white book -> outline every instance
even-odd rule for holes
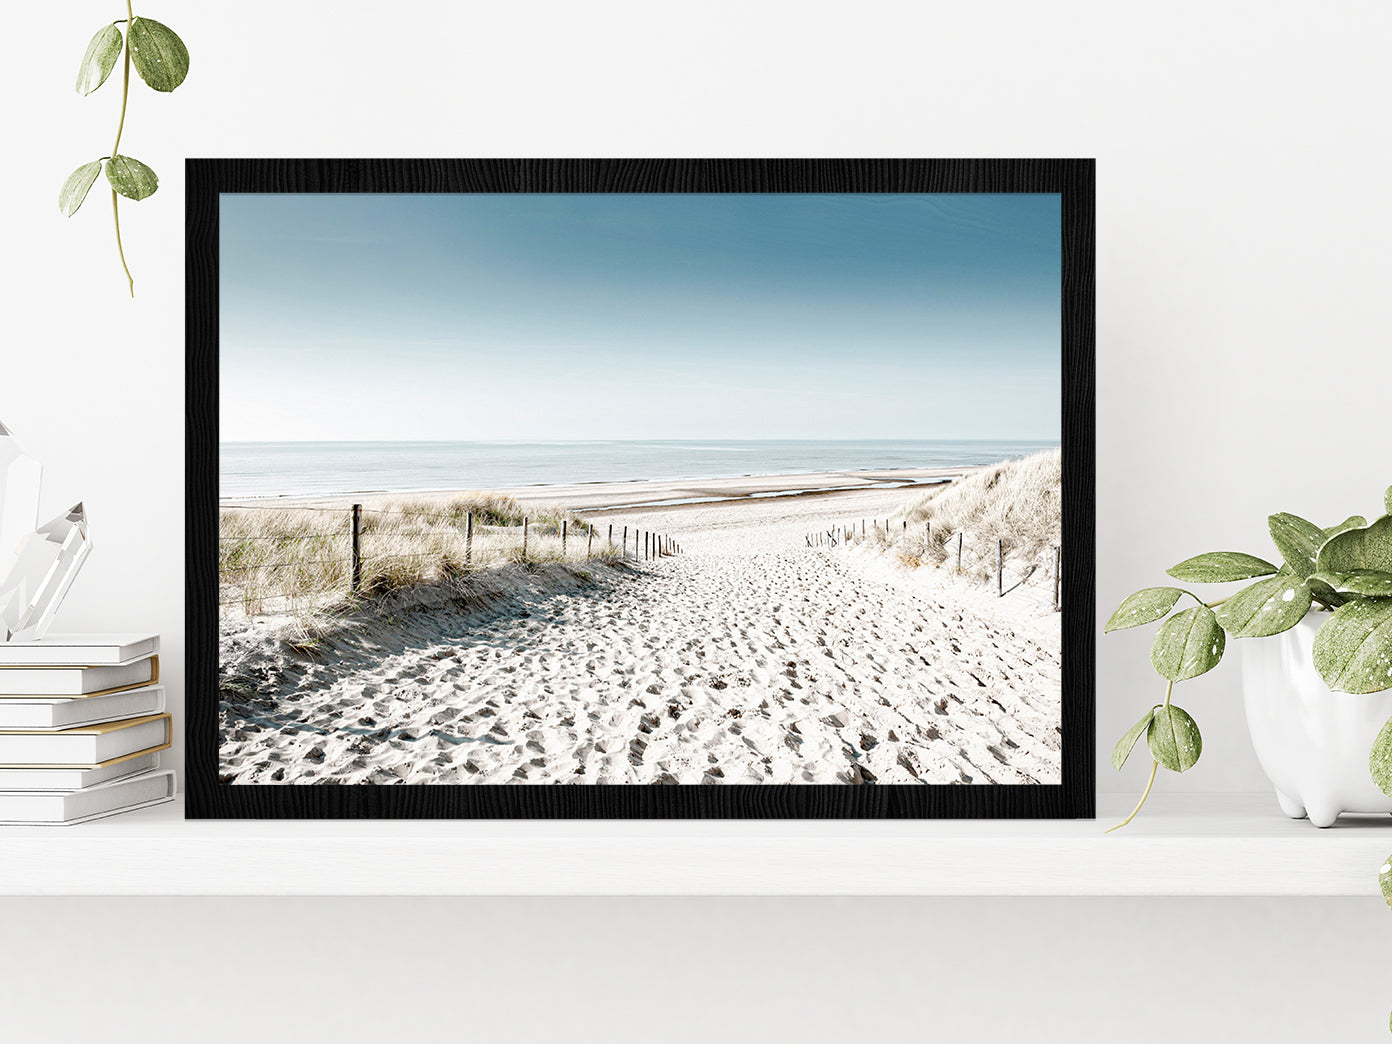
[[[165,691],[163,686],[152,685],[79,698],[0,698],[0,729],[46,730],[51,731],[115,721],[161,713],[165,708]]]
[[[166,713],[127,720],[50,732],[0,731],[0,765],[94,767],[112,759],[167,747],[172,740],[170,715]]]
[[[23,790],[65,791],[83,789],[152,770],[159,767],[160,755],[155,751],[112,760],[94,767],[14,767],[0,766],[0,791]]]
[[[80,790],[61,792],[31,791],[0,791],[0,825],[34,824],[39,825],[69,825],[169,801],[175,797],[176,785],[173,769],[147,772]]]
[[[126,664],[89,666],[0,666],[0,697],[23,696],[50,696],[75,697],[107,693],[123,688],[151,685],[159,681],[159,656],[152,656]]]
[[[86,666],[124,664],[149,657],[159,651],[159,636],[147,633],[121,633],[117,634],[49,634],[38,640],[26,642],[0,642],[0,666]]]

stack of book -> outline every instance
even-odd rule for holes
[[[146,634],[49,635],[35,642],[0,642],[0,824],[73,824],[174,799],[174,771],[159,768],[160,752],[172,744],[171,722],[159,677],[158,636]]]

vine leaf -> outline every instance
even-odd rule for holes
[[[1389,855],[1380,868],[1379,875],[1379,885],[1385,902],[1392,908],[1392,855]]]
[[[1337,575],[1317,573],[1312,574],[1305,580],[1312,593],[1312,597],[1319,600],[1325,605],[1332,608],[1336,608],[1350,600],[1348,597],[1337,593],[1324,577]]]
[[[1190,582],[1219,583],[1270,575],[1278,572],[1277,567],[1262,559],[1240,552],[1213,552],[1192,557],[1167,570],[1168,575],[1178,580]]]
[[[1384,793],[1392,797],[1392,718],[1384,725],[1374,742],[1369,757],[1369,769],[1373,780]],[[1389,883],[1392,883],[1392,873],[1384,864],[1380,876],[1385,898],[1389,898],[1389,905],[1392,905],[1392,896],[1388,895]]]
[[[136,17],[130,27],[131,59],[142,79],[153,89],[163,92],[171,92],[183,82],[189,70],[189,53],[183,42],[174,31],[161,23],[145,17]]]
[[[1269,516],[1268,523],[1271,537],[1291,572],[1303,579],[1315,571],[1315,561],[1320,547],[1326,539],[1323,529],[1300,517],[1289,513],[1280,513]]]
[[[1136,743],[1142,734],[1147,731],[1155,714],[1153,707],[1146,715],[1133,725],[1114,747],[1111,757],[1111,762],[1115,769],[1121,770],[1129,757]]]
[[[153,194],[158,186],[158,178],[153,170],[141,162],[128,156],[116,155],[107,160],[105,172],[108,180],[117,193],[134,200],[141,200]]]
[[[1324,530],[1325,534],[1326,540],[1346,531],[1356,528],[1363,528],[1369,525],[1365,517],[1356,515],[1350,517],[1338,525]]]
[[[1388,514],[1392,515],[1392,486],[1389,486],[1385,494],[1385,509]]]
[[[1319,571],[1327,573],[1350,572],[1356,570],[1372,570],[1392,572],[1392,515],[1381,517],[1369,526],[1350,528],[1329,539],[1320,550],[1317,562]]]
[[[1177,706],[1165,705],[1157,709],[1147,729],[1147,743],[1154,759],[1166,768],[1176,772],[1182,772],[1195,765],[1202,753],[1202,740],[1197,724],[1191,716]]]
[[[1338,609],[1321,627],[1313,642],[1313,663],[1331,689],[1354,694],[1378,692],[1392,687],[1392,599],[1376,598],[1349,602]]]
[[[1203,605],[1180,612],[1166,620],[1157,633],[1152,645],[1151,657],[1153,666],[1160,675],[1170,681],[1180,681],[1199,676],[1216,666],[1221,660],[1225,645],[1225,634],[1212,610]]]
[[[85,96],[93,92],[106,81],[122,51],[123,39],[121,32],[115,25],[107,25],[98,31],[89,43],[79,69],[75,89],[81,95]]]
[[[1156,587],[1141,590],[1127,597],[1112,615],[1104,627],[1104,633],[1151,623],[1166,616],[1184,592],[1177,588]]]
[[[96,160],[78,168],[69,175],[60,190],[58,205],[64,216],[70,217],[79,209],[96,178],[102,169],[102,160]]]
[[[1313,573],[1310,580],[1318,580],[1329,589],[1341,595],[1352,595],[1364,597],[1383,598],[1392,597],[1392,572],[1373,570],[1355,570],[1346,572]]]
[[[1215,613],[1217,620],[1227,633],[1236,638],[1271,636],[1289,629],[1302,620],[1310,608],[1312,599],[1311,592],[1305,581],[1287,573],[1256,582],[1233,595]]]

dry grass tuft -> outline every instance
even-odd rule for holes
[[[1052,450],[1005,462],[932,490],[891,520],[887,530],[883,525],[855,538],[855,542],[893,552],[905,565],[940,565],[956,558],[958,533],[963,534],[963,574],[981,581],[995,576],[995,540],[1002,540],[1009,571],[1018,576],[1051,574],[1054,548],[1061,542],[1061,450]]]
[[[460,582],[473,573],[509,563],[523,565],[587,559],[590,524],[560,507],[526,511],[511,497],[483,494],[442,501],[400,500],[362,511],[360,530],[362,582],[358,597],[366,598],[420,585]],[[220,511],[219,566],[220,600],[251,615],[271,610],[301,617],[331,606],[348,607],[351,572],[351,518],[349,510],[230,508]],[[596,533],[592,558],[603,561],[620,554]],[[467,518],[473,514],[473,540],[466,538]],[[562,523],[569,531],[564,554],[561,541]],[[524,515],[528,521],[525,552],[522,524]],[[303,635],[307,646],[314,642],[313,632]]]

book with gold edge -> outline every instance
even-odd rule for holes
[[[131,719],[48,732],[0,730],[0,766],[49,766],[94,767],[113,759],[166,748],[172,741],[170,714],[165,713]]]
[[[0,698],[48,696],[57,697],[77,697],[98,695],[131,688],[155,684],[159,678],[159,659],[156,654],[127,664],[87,666],[0,666]]]

